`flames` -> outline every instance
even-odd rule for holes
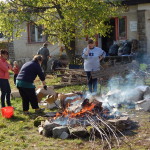
[[[84,113],[92,112],[92,110],[95,106],[95,104],[91,103],[91,104],[83,107],[80,112],[75,113],[71,113],[71,116],[70,117],[82,116]]]
[[[92,111],[96,105],[97,104],[91,103],[88,103],[84,104],[79,112],[74,112],[69,110],[69,106],[62,112],[61,113],[57,113],[55,118],[62,116],[66,116],[72,118],[82,116],[86,113],[92,113]]]

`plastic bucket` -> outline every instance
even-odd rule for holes
[[[12,106],[9,106],[1,108],[2,117],[7,118],[11,118],[14,114],[14,108]]]

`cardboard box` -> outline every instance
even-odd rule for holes
[[[46,90],[42,88],[38,88],[40,89],[36,90],[37,97],[38,99],[38,101],[39,103],[42,99],[43,98],[49,95],[53,95],[56,96],[56,92],[54,91],[53,87],[47,87],[47,90]]]

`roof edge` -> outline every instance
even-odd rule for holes
[[[150,0],[123,0],[122,3],[126,5],[134,5],[141,4],[150,3]]]

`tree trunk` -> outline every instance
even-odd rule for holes
[[[75,40],[74,38],[71,42],[70,40],[69,46],[65,46],[67,56],[70,64],[74,64],[75,62]]]

